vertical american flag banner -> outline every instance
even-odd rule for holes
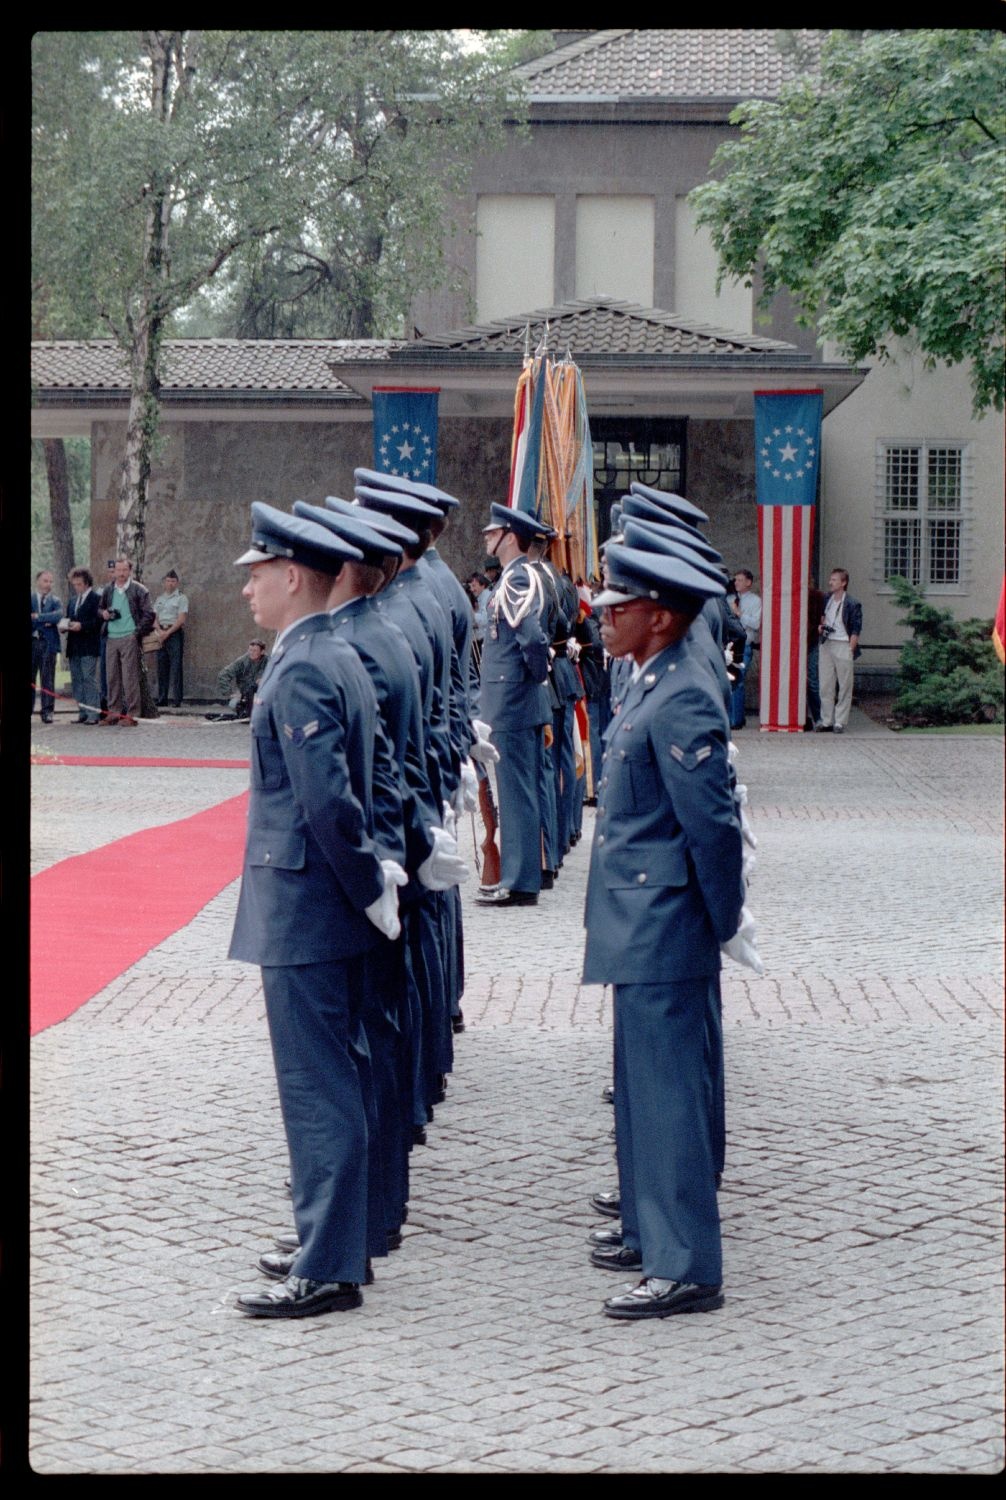
[[[823,402],[821,391],[755,392],[755,436],[760,572],[762,585],[760,726],[763,731],[802,732],[806,711],[807,615]]]
[[[439,388],[375,387],[372,393],[374,450],[374,468],[381,472],[432,484],[436,482]]]

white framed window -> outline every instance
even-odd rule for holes
[[[882,441],[877,443],[876,460],[877,516],[876,581],[882,585],[897,574],[933,593],[966,593],[970,574],[969,540],[973,471],[970,444],[950,442]]]

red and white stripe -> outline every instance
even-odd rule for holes
[[[529,405],[532,379],[528,378],[523,385],[515,418],[515,426],[512,442],[512,461],[507,501],[507,506],[514,509],[519,494],[522,476],[527,454],[527,435]]]
[[[760,729],[787,732],[802,732],[806,714],[807,613],[814,520],[814,506],[758,506],[759,549],[762,590],[760,709]]]

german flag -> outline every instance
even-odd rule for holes
[[[1006,578],[1005,576],[992,634],[993,643],[997,654],[1001,662],[1006,664]]]

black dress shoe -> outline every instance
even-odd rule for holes
[[[537,905],[539,895],[535,892],[513,891],[501,886],[488,893],[476,895],[476,903],[498,908],[515,908],[519,906],[526,906]]]
[[[595,1211],[606,1216],[616,1218],[620,1217],[621,1210],[620,1195],[619,1191],[597,1193],[591,1196],[590,1205]]]
[[[608,1247],[620,1247],[623,1243],[623,1237],[621,1224],[615,1224],[609,1227],[603,1227],[592,1231],[588,1237],[589,1243],[595,1246]]]
[[[541,881],[541,891],[553,890],[554,886],[554,876],[551,871],[547,870],[542,872]]]
[[[300,1251],[300,1243],[298,1234],[295,1229],[294,1231],[278,1235],[274,1238],[274,1243],[279,1250],[287,1253]]]
[[[412,1132],[412,1143],[415,1145],[427,1145],[427,1132],[425,1126],[421,1125],[413,1125]]]
[[[452,1015],[451,1021],[452,1033],[459,1034],[465,1031],[466,1027],[463,1012],[459,1010],[457,1014]]]
[[[329,1311],[353,1309],[362,1305],[363,1298],[358,1283],[329,1283],[316,1281],[291,1275],[263,1292],[238,1294],[236,1305],[241,1312],[254,1317],[291,1318],[308,1316]]]
[[[602,1100],[612,1106],[614,1102],[614,1085],[607,1085],[602,1091]]]
[[[642,1259],[641,1252],[623,1244],[606,1246],[596,1246],[590,1254],[590,1263],[595,1266],[614,1271],[637,1271],[642,1269]]]
[[[259,1259],[257,1263],[259,1269],[271,1279],[286,1280],[291,1274],[293,1265],[299,1253],[299,1248],[289,1253],[266,1252]],[[364,1284],[369,1285],[373,1284],[375,1278],[371,1262],[369,1258],[366,1262]]]
[[[403,1242],[403,1237],[401,1231],[393,1231],[387,1233],[387,1247],[389,1252],[394,1251],[400,1248]]]
[[[702,1285],[645,1278],[634,1289],[605,1300],[603,1312],[610,1317],[625,1319],[660,1318],[680,1313],[706,1311],[722,1307],[724,1300],[720,1285]]]

